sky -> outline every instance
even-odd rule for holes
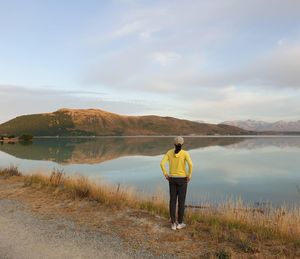
[[[126,115],[147,115],[151,114],[217,123],[227,120],[242,120],[249,119],[270,121],[287,120],[300,120],[300,0],[244,0],[184,0],[180,1],[94,0],[81,1],[77,0],[0,0],[0,123],[24,114],[51,112],[61,108],[95,108]]]

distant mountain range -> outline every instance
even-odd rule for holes
[[[172,117],[163,117],[150,115],[148,116],[126,116],[95,109],[61,109],[52,113],[48,113],[27,115],[17,117],[0,125],[0,134],[16,135],[29,134],[36,136],[122,136],[151,135],[232,135],[250,134],[248,131],[234,126],[226,125],[221,125],[193,122],[193,121],[177,119]]]
[[[252,120],[248,119],[250,120],[241,120],[225,121],[221,123],[224,124],[238,127],[246,130],[253,131],[264,131],[283,132],[300,132],[300,120],[296,121],[284,121],[282,120],[274,122],[268,122],[262,121]]]

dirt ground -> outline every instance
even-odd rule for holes
[[[300,258],[300,250],[290,245],[284,245],[280,242],[272,240],[261,242],[255,239],[249,245],[213,234],[213,230],[209,227],[199,223],[177,231],[171,231],[169,222],[164,218],[149,213],[145,211],[127,208],[117,208],[105,206],[93,201],[85,200],[74,200],[58,190],[33,187],[24,187],[22,179],[15,177],[7,179],[0,178],[0,258],[231,258]]]

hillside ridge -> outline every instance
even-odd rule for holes
[[[63,108],[51,113],[47,113],[24,115],[15,118],[0,125],[0,134],[17,135],[26,134],[30,134],[34,136],[126,136],[147,135],[151,136],[156,135],[163,135],[167,136],[172,135],[234,135],[249,134],[249,131],[233,126],[218,124],[199,123],[187,120],[170,117],[164,117],[155,115],[135,116],[121,115],[98,109],[73,109]]]

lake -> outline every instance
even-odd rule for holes
[[[272,204],[276,206],[284,204],[293,205],[299,205],[300,197],[300,137],[279,137],[275,136],[263,137],[226,137],[185,137],[184,149],[189,151],[194,164],[193,176],[188,188],[187,204],[202,204],[207,201],[217,203],[232,197],[241,199],[252,204]],[[40,171],[49,172],[54,168],[63,169],[68,175],[79,174],[89,177],[96,181],[100,180],[114,184],[118,184],[135,187],[138,192],[155,193],[159,191],[168,194],[168,185],[161,172],[159,163],[164,153],[173,146],[173,138],[169,137],[101,137],[97,138],[46,138],[34,139],[32,143],[0,144],[0,166],[5,167],[12,164],[17,165],[22,172],[29,173]]]

